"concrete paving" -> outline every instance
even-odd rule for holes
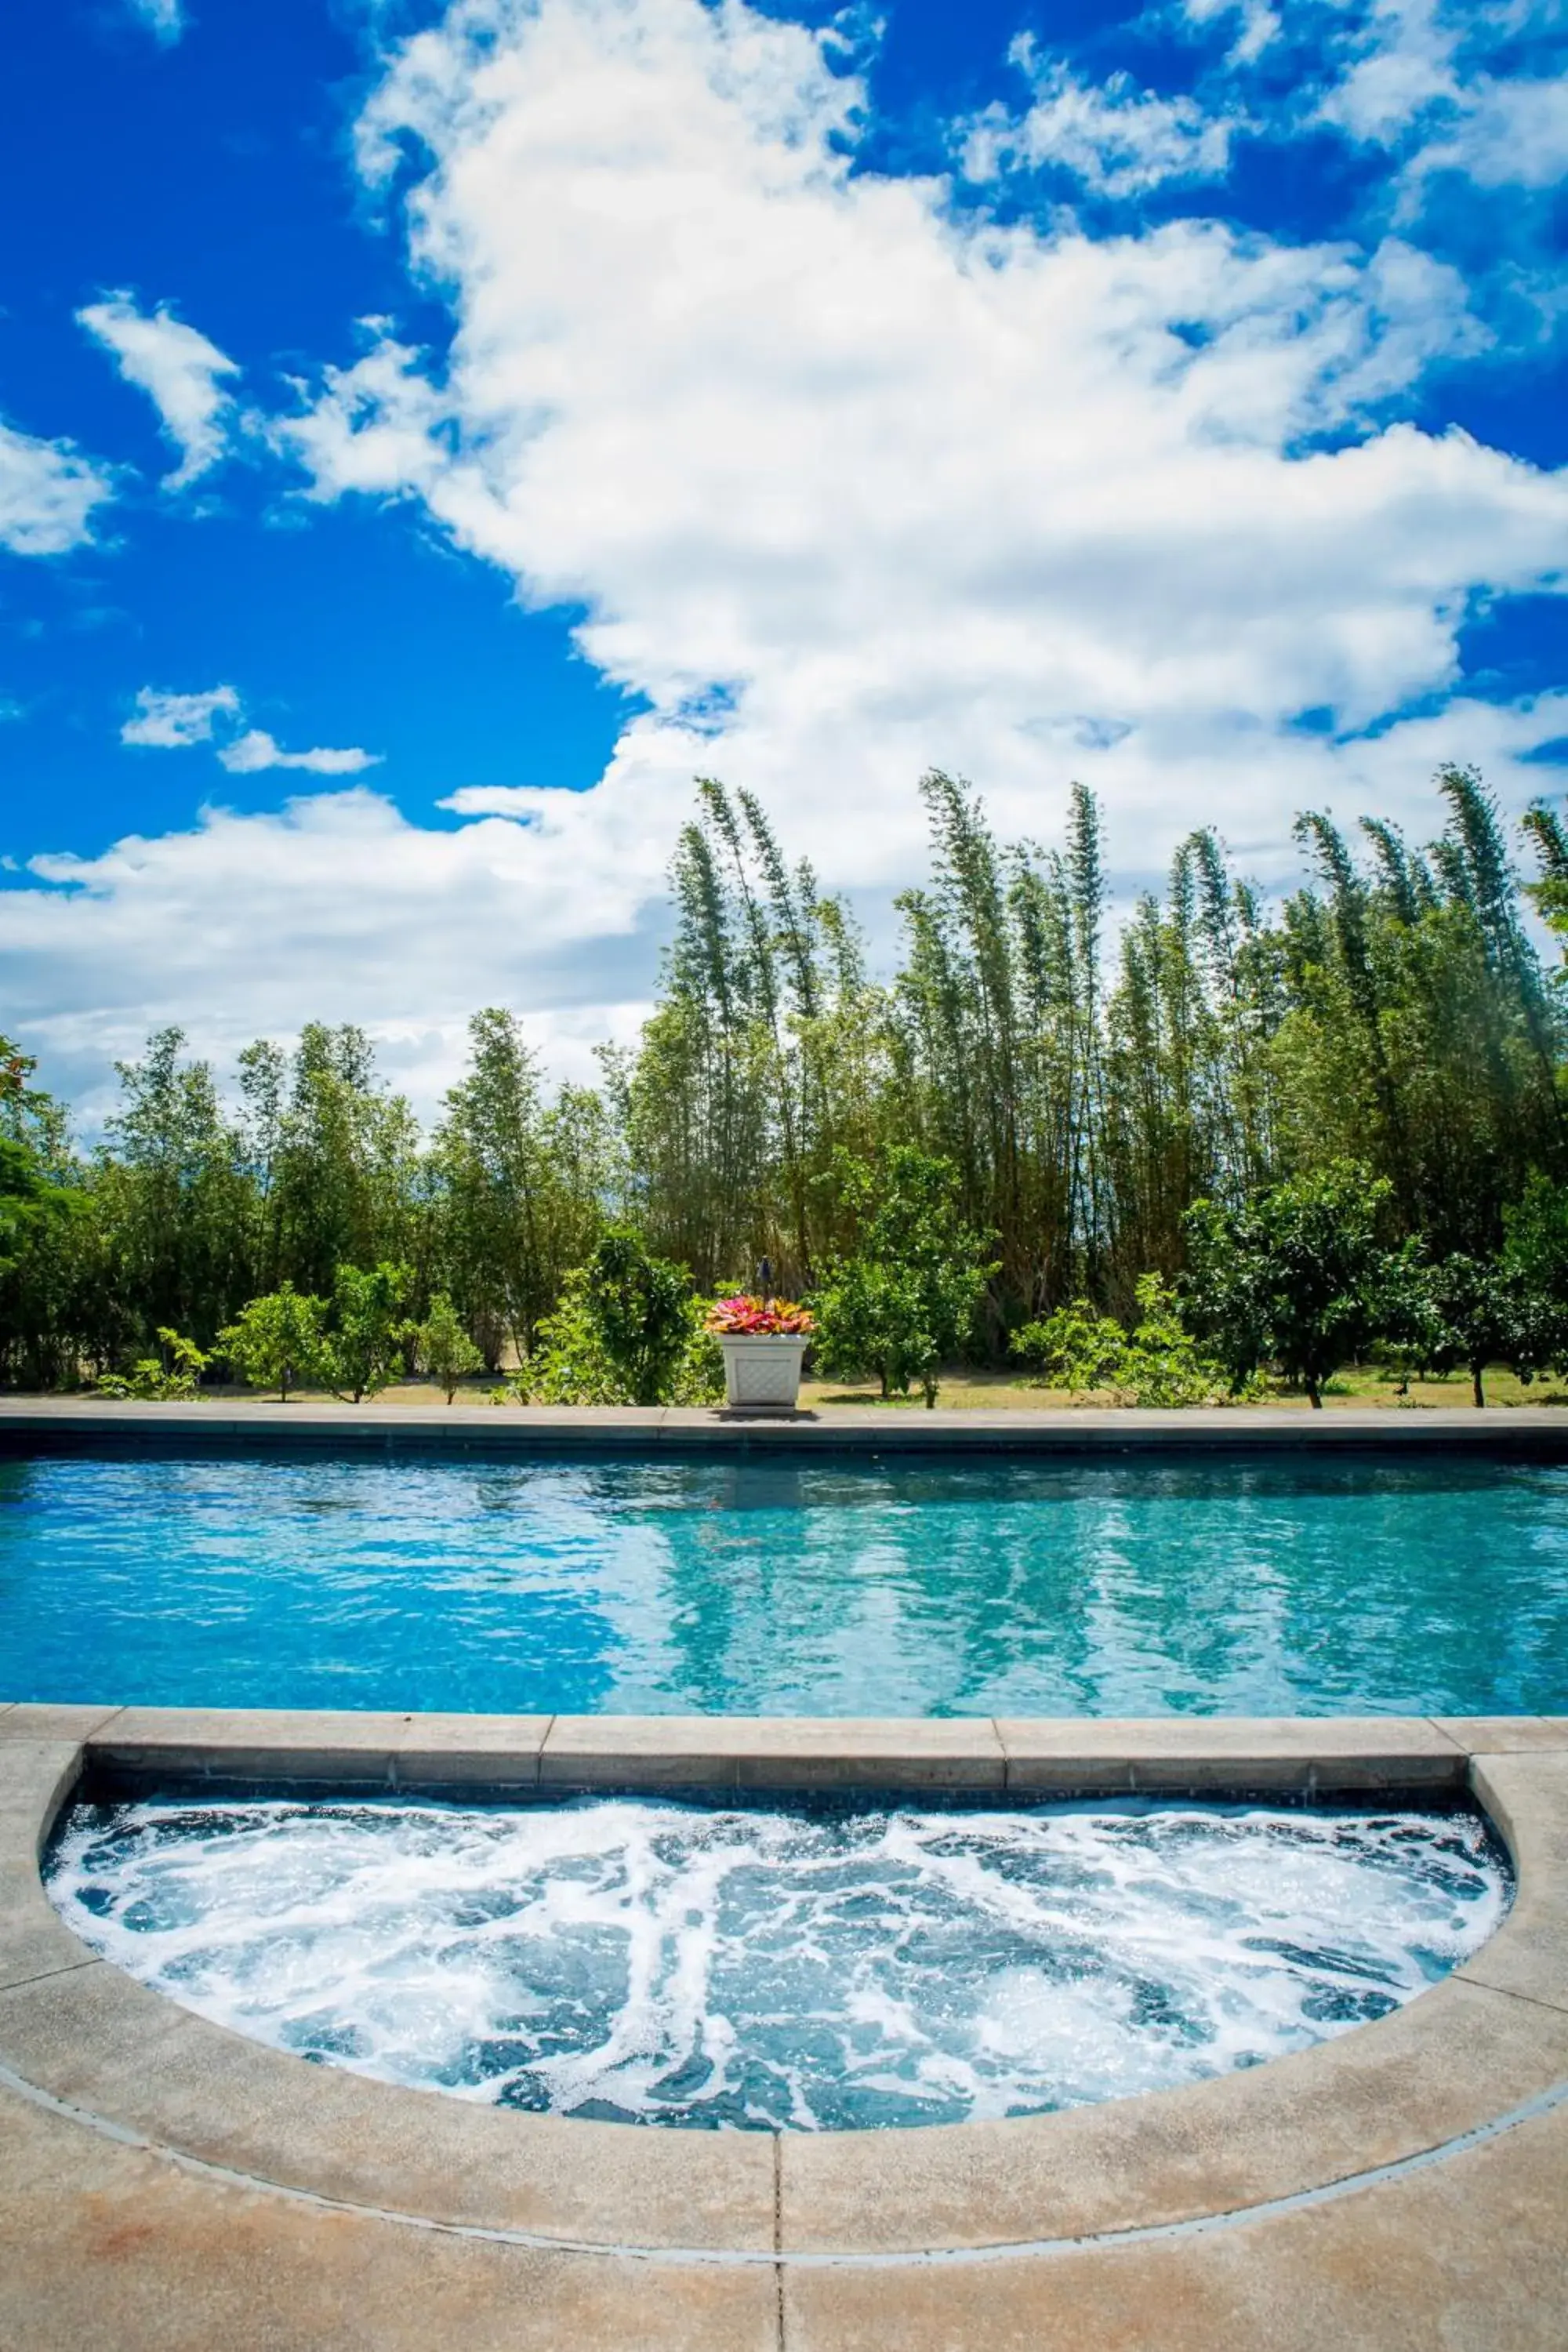
[[[852,1407],[772,1414],[700,1408],[430,1406],[222,1399],[162,1403],[12,1395],[0,1398],[0,1454],[98,1453],[108,1450],[246,1454],[275,1450],[408,1455],[680,1453],[721,1459],[760,1454],[786,1461],[825,1453],[1084,1455],[1329,1451],[1463,1451],[1516,1458],[1568,1460],[1568,1412],[1545,1406],[1495,1409],[1350,1407],[1321,1412],[1276,1407],[912,1411]]]
[[[1568,1720],[944,1725],[565,1724],[560,1719],[274,1717],[0,1705],[0,2344],[9,2352],[58,2352],[102,2340],[122,2352],[358,2352],[358,2347],[767,2352],[1089,2352],[1557,2351],[1568,2341]],[[229,1774],[241,1763],[283,1779],[402,1773],[455,1791],[531,1785],[550,1752],[595,1783],[659,1787],[701,1768],[884,1784],[903,1743],[909,1780],[1011,1760],[1068,1786],[1388,1790],[1393,1801],[1472,1787],[1512,1846],[1520,1892],[1507,1923],[1473,1961],[1399,2012],[1310,2052],[1184,2090],[1007,2123],[824,2137],[664,2133],[484,2109],[314,2066],[218,2030],[95,1959],[54,1914],[37,1875],[41,1841],[80,1772]]]

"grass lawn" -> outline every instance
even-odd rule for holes
[[[943,1377],[937,1402],[939,1408],[1035,1411],[1113,1406],[1117,1399],[1100,1392],[1055,1391],[1024,1382],[1004,1372],[960,1369]],[[1473,1405],[1468,1372],[1412,1381],[1402,1396],[1394,1379],[1375,1367],[1356,1367],[1340,1373],[1325,1391],[1325,1408],[1383,1406],[1404,1411]],[[857,1385],[807,1380],[802,1384],[801,1405],[816,1409],[837,1405],[877,1406],[900,1410],[923,1410],[923,1400],[918,1392],[908,1398],[882,1401],[874,1382]],[[1527,1385],[1500,1365],[1488,1371],[1484,1382],[1488,1406],[1568,1405],[1568,1390],[1543,1380]],[[1277,1406],[1311,1410],[1305,1393],[1275,1383],[1259,1402]]]

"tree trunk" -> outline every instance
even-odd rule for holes
[[[1315,1379],[1308,1378],[1305,1383],[1310,1406],[1315,1410],[1322,1410],[1322,1403],[1320,1384]]]
[[[1479,1363],[1472,1363],[1470,1367],[1472,1381],[1474,1405],[1479,1409],[1484,1409],[1486,1402],[1483,1386],[1483,1365]]]

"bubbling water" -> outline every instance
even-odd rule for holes
[[[1472,1814],[1346,1813],[1139,1802],[981,1811],[810,1804],[744,1808],[613,1798],[493,1808],[406,1801],[156,1801],[75,1808],[50,1857],[49,1889],[67,1922],[101,1956],[201,2015],[278,2047],[395,2083],[554,2114],[703,2127],[830,2129],[957,2121],[1046,2110],[1192,2082],[1300,2049],[1392,2011],[1476,1951],[1509,1903],[1508,1869],[1483,1823]]]

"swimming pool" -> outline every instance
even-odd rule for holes
[[[32,1459],[0,1463],[0,1697],[133,1704],[503,1712],[1097,1716],[1568,1712],[1568,1467],[1430,1457],[1043,1463],[994,1460],[372,1462],[338,1459]]]

